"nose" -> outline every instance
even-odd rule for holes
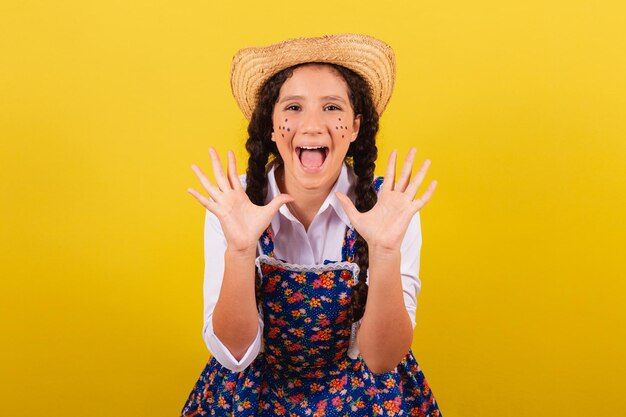
[[[323,116],[320,111],[314,110],[310,110],[305,112],[305,113],[302,125],[302,134],[317,135],[323,133],[324,129],[324,121]]]

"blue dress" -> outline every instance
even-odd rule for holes
[[[348,348],[357,335],[348,317],[352,286],[356,283],[359,268],[353,261],[356,237],[355,231],[347,227],[342,250],[342,261],[308,266],[290,264],[274,258],[272,234],[268,228],[261,237],[263,253],[256,261],[261,277],[264,349],[247,368],[239,372],[234,372],[224,367],[213,358],[207,363],[183,408],[181,416],[268,416],[283,415],[288,417],[355,416],[441,416],[437,403],[411,350],[406,355],[393,371],[375,375],[371,372],[359,354],[355,360],[348,355]],[[378,189],[383,179],[379,178],[374,185]]]

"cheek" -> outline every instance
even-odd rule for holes
[[[348,126],[344,124],[346,122],[342,122],[342,118],[338,118],[334,125],[334,130],[332,127],[331,129],[332,133],[333,131],[336,137],[341,136],[341,138],[345,138],[345,137],[348,132]]]
[[[278,134],[279,132],[281,138],[287,138],[291,136],[293,134],[292,131],[293,130],[288,118],[287,118],[280,120],[278,126]]]
[[[344,139],[348,134],[348,132],[341,126],[334,126],[334,124],[330,130],[331,134],[331,135],[334,139],[340,141],[338,140]]]

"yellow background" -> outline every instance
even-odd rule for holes
[[[202,339],[203,210],[185,190],[199,185],[189,166],[194,162],[209,170],[208,145],[216,146],[223,157],[228,147],[236,150],[243,173],[246,124],[231,96],[229,86],[230,58],[242,46],[268,44],[290,37],[345,32],[369,33],[390,43],[396,51],[398,67],[396,90],[382,121],[379,174],[384,172],[384,157],[395,147],[403,154],[414,144],[420,158],[433,160],[427,179],[440,181],[432,201],[422,211],[423,243],[419,303],[413,348],[445,416],[576,416],[623,415],[626,341],[626,249],[626,9],[621,1],[433,1],[359,2],[89,1],[53,1],[3,1],[0,6],[0,415],[93,416],[177,416],[209,356]]]

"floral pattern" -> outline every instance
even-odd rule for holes
[[[371,372],[360,355],[354,360],[347,355],[353,326],[347,316],[351,295],[351,288],[356,279],[351,270],[322,268],[309,272],[289,270],[283,262],[272,264],[261,264],[262,278],[261,286],[263,295],[262,310],[265,324],[263,334],[265,348],[246,369],[240,372],[233,372],[221,365],[213,357],[207,364],[182,410],[182,417],[205,416],[305,416],[310,417],[333,416],[441,416],[437,403],[411,350],[406,355],[393,371],[376,375]],[[355,231],[347,227],[342,252],[343,262],[352,262],[354,253]],[[267,229],[261,239],[264,254],[273,258],[273,243],[271,231]],[[377,190],[382,182],[380,176],[374,185]]]

